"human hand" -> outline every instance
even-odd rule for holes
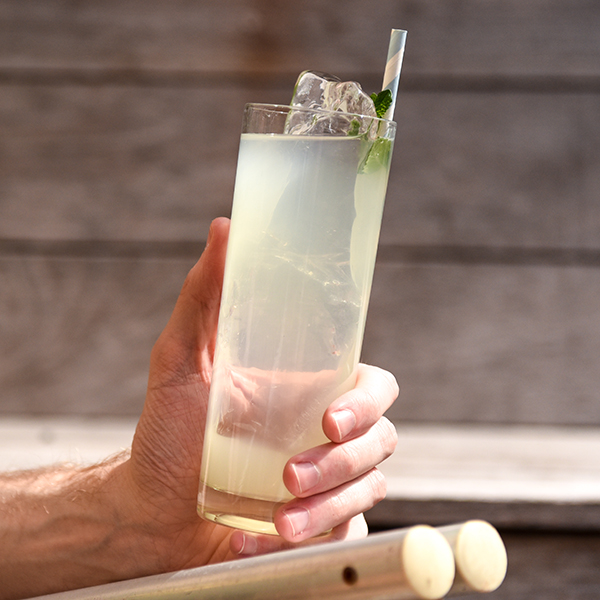
[[[202,447],[229,224],[227,219],[217,219],[212,225],[207,248],[186,279],[172,316],[153,349],[146,402],[135,436],[130,460],[121,465],[119,482],[123,508],[133,517],[135,529],[152,539],[152,556],[147,556],[149,572],[171,571],[227,560],[238,556],[276,550],[327,532],[320,540],[354,538],[366,535],[366,525],[361,513],[381,499],[385,492],[385,481],[375,466],[393,451],[396,441],[395,428],[382,415],[398,394],[396,382],[390,374],[374,367],[360,365],[356,387],[333,402],[324,415],[323,428],[331,443],[304,452],[288,461],[284,473],[284,483],[297,498],[282,507],[275,516],[275,523],[281,537],[251,535],[201,520],[197,515],[196,506]]]
[[[325,407],[327,399],[331,400],[340,394],[340,374],[335,370],[323,370],[315,372],[297,372],[285,370],[270,370],[235,366],[228,364],[222,364],[213,370],[212,386],[218,385],[218,394],[221,398],[221,404],[217,431],[221,436],[233,437],[237,435],[247,436],[251,431],[253,441],[263,440],[266,445],[272,445],[277,442],[281,448],[290,448],[300,433],[304,433],[311,427],[316,404]],[[313,402],[306,402],[310,398]]]
[[[287,462],[283,476],[285,485],[296,498],[277,510],[274,521],[281,538],[238,531],[233,534],[230,543],[232,550],[241,555],[258,554],[291,547],[307,540],[311,543],[364,537],[368,533],[363,513],[384,498],[386,489],[385,480],[376,466],[394,451],[397,441],[396,428],[383,414],[398,396],[398,387],[395,379],[390,373],[376,367],[359,364],[356,387],[338,398],[329,406],[323,418],[323,430],[331,442],[298,454]]]

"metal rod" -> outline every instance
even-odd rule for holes
[[[36,600],[179,600],[184,597],[188,600],[307,600],[313,598],[332,600],[438,600],[448,594],[455,580],[455,549],[462,530],[464,539],[472,540],[473,536],[465,535],[465,524],[458,524],[440,530],[427,526],[418,526],[370,535],[360,540],[326,543],[203,567],[44,596]],[[468,582],[460,578],[460,590],[468,588]],[[476,545],[462,543],[464,547],[473,549]],[[464,554],[471,557],[470,550]]]

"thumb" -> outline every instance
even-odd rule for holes
[[[169,326],[183,336],[193,336],[198,327],[191,327],[192,323],[203,325],[207,316],[215,320],[211,325],[216,325],[221,294],[225,261],[225,256],[229,230],[229,220],[225,218],[218,218],[213,221],[210,228],[206,247],[200,258],[188,274],[184,283],[170,321]]]
[[[222,217],[214,220],[211,225],[206,246],[200,258],[187,275],[170,319],[153,350],[153,361],[159,360],[165,368],[169,362],[172,368],[179,370],[182,361],[194,361],[188,365],[192,370],[209,376],[214,350],[227,244],[230,224],[229,219]]]

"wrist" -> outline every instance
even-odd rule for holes
[[[111,580],[115,581],[135,578],[168,570],[168,566],[164,562],[168,545],[159,527],[160,522],[150,507],[145,505],[131,475],[131,463],[129,458],[109,468],[102,478],[98,498],[102,505],[103,520],[111,523],[102,549],[97,559],[104,561],[107,572],[112,573]]]
[[[132,500],[127,498],[127,455],[120,455],[101,464],[85,468],[65,466],[9,474],[0,478],[0,576],[1,586],[0,599],[14,599],[85,587],[144,575],[153,572],[152,558],[158,555],[152,551],[153,540],[151,531],[141,513],[136,514]]]

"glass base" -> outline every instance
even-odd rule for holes
[[[285,502],[275,502],[246,497],[221,491],[203,485],[201,496],[201,500],[198,504],[198,514],[205,519],[221,525],[253,532],[272,535],[278,535],[273,522],[273,517],[276,511]]]

